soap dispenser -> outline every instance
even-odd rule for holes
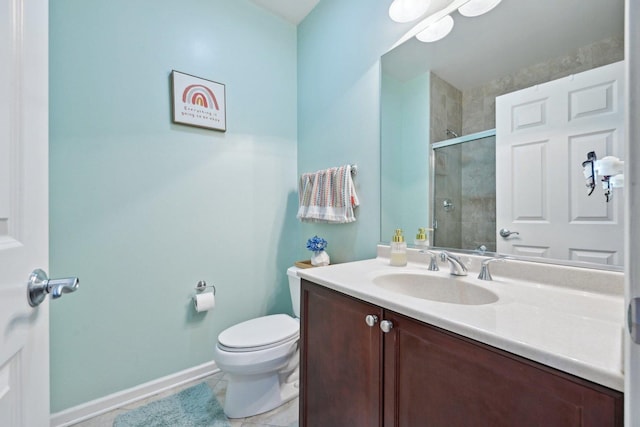
[[[407,246],[401,229],[396,229],[391,243],[390,260],[390,265],[395,266],[403,266],[407,265]]]
[[[426,228],[419,228],[414,242],[415,246],[419,249],[424,249],[428,248],[429,244],[429,240],[426,233]]]

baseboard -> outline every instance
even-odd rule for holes
[[[209,376],[220,371],[213,361],[164,377],[91,401],[82,404],[50,415],[50,427],[62,427],[69,426],[74,424],[105,413],[122,406],[127,405],[177,386]]]

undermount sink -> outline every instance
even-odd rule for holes
[[[480,305],[493,303],[499,300],[497,295],[491,291],[476,285],[469,283],[462,278],[445,278],[426,274],[403,272],[380,275],[372,279],[373,283],[377,286],[389,291],[405,295],[416,298],[440,302],[465,305]]]

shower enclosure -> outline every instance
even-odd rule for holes
[[[495,129],[493,129],[439,142],[432,144],[432,198],[433,202],[432,209],[434,246],[496,252],[496,192],[495,169]]]

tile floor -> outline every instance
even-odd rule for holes
[[[167,396],[175,393],[204,381],[210,386],[219,401],[223,406],[227,382],[224,373],[220,372],[205,378],[194,381],[153,396],[135,403],[130,404],[113,410],[104,414],[73,425],[75,427],[111,427],[115,418],[120,414],[144,405],[150,402]],[[240,419],[231,419],[230,423],[232,427],[298,427],[298,400],[297,398],[284,405],[269,412],[251,417]]]

